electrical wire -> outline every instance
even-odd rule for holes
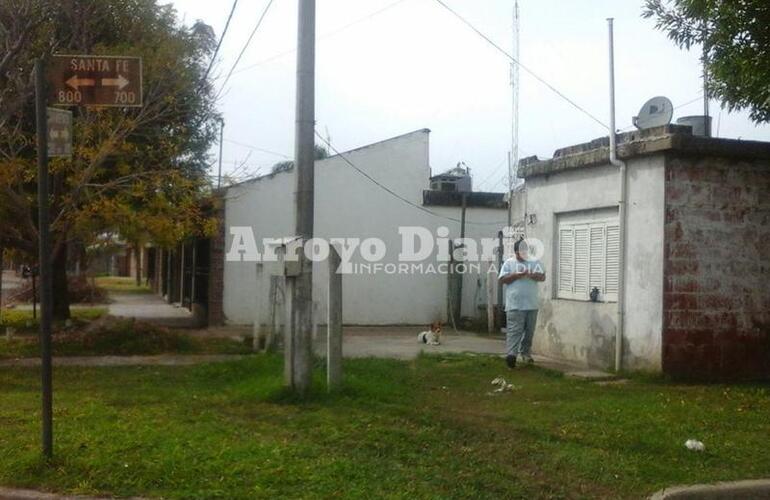
[[[490,174],[482,181],[477,185],[478,187],[479,188],[487,183],[505,164],[508,160],[507,156],[495,167],[494,168],[491,174]]]
[[[220,95],[229,81],[242,57],[248,48],[252,40],[262,23],[274,0],[269,0],[250,35],[240,52],[236,60],[227,75],[219,91],[218,96]]]
[[[379,182],[353,163],[346,155],[340,152],[325,138],[316,130],[315,135],[334,153],[338,156],[348,165],[364,177],[381,189],[403,202],[412,207],[436,217],[458,223],[462,222],[461,220],[439,214],[430,210],[425,207],[415,203],[400,195],[388,187]],[[489,222],[474,222],[465,220],[466,224],[473,225],[496,226],[501,227],[507,225],[507,221]]]
[[[214,65],[219,51],[224,39],[226,35],[231,21],[238,3],[238,0],[233,0],[232,6],[222,33],[212,56],[208,67],[202,79],[202,82],[205,82],[209,75]]]
[[[243,147],[257,151],[276,156],[289,160],[293,159],[290,156],[280,153],[272,151],[249,144],[229,139],[224,139],[225,142],[231,143]]]
[[[442,0],[434,0],[439,4],[465,24],[492,46],[507,57],[515,64],[575,108],[609,131],[609,126],[607,125],[594,115],[568,97],[551,84],[537,74],[519,61],[510,54],[461,15],[450,7]]]
[[[398,0],[390,4],[389,4],[382,8],[336,29],[318,36],[318,40],[324,39],[335,35],[349,28],[383,13],[402,3],[407,0]],[[288,50],[274,55],[238,70],[233,73],[235,75],[245,72],[279,58],[297,52],[296,46],[294,49]]]

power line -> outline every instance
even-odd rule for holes
[[[211,70],[212,69],[221,46],[226,35],[237,5],[238,0],[233,0],[233,3],[224,28],[219,40],[215,49],[208,67],[202,79],[202,82],[205,82]]]
[[[284,154],[272,151],[249,144],[229,139],[225,139],[224,141],[230,143],[243,147],[264,153],[280,157],[289,160],[293,158]]]
[[[503,54],[519,67],[575,108],[603,127],[609,130],[609,126],[607,125],[594,115],[579,105],[529,68],[520,62],[490,38],[478,29],[471,23],[457,12],[450,7],[442,0],[434,0],[451,13],[475,32],[496,49]]]
[[[239,54],[236,60],[232,66],[225,79],[220,89],[219,94],[221,94],[228,82],[245,52],[249,46],[253,38],[257,32],[262,23],[274,0],[269,0],[250,35]]]
[[[320,35],[318,39],[324,39],[335,35],[353,26],[370,19],[385,12],[402,3],[407,0],[398,0],[376,11],[327,33]],[[284,56],[294,53],[297,49],[296,48],[289,50],[274,55],[268,58],[245,67],[239,70],[234,72],[235,75],[239,74]]]
[[[492,173],[487,176],[484,180],[477,184],[479,188],[488,182],[500,169],[508,160],[507,156],[493,169]]]
[[[690,105],[699,101],[702,99],[703,94],[701,91],[701,94],[696,98],[687,102],[674,107],[673,109],[676,110],[682,107]]]
[[[361,175],[370,181],[378,187],[401,201],[419,210],[438,218],[449,220],[460,224],[461,220],[439,214],[428,209],[411,201],[397,193],[390,188],[384,185],[372,177],[349,160],[346,155],[340,152],[325,138],[316,130],[315,134],[320,140],[326,144],[329,149],[342,159],[345,163],[351,167]],[[503,226],[507,224],[507,221],[489,222],[474,222],[466,220],[466,224],[477,225]]]

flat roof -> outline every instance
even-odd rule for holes
[[[470,191],[466,192],[430,190],[423,190],[423,206],[444,206],[461,207],[464,195],[466,198],[466,207],[481,208],[504,209],[508,207],[505,193],[489,192],[474,192]]]
[[[665,126],[630,132],[618,135],[618,158],[625,160],[658,153],[671,152],[700,156],[724,157],[746,159],[763,159],[770,160],[770,142],[751,141],[693,136],[691,126],[667,125]],[[609,137],[602,137],[589,142],[562,148],[555,151],[553,158],[541,160],[536,155],[522,159],[519,164],[518,174],[520,178],[525,178],[556,173],[567,170],[609,164]]]

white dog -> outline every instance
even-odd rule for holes
[[[430,325],[430,329],[422,332],[418,334],[418,341],[428,345],[440,345],[442,326],[442,322],[435,322]]]

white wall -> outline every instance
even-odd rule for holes
[[[398,226],[423,226],[434,232],[441,225],[450,228],[449,238],[459,238],[460,224],[447,218],[460,219],[460,207],[426,207],[441,218],[425,212],[393,196],[357,172],[338,155],[316,163],[315,236],[321,238],[380,238],[387,244],[387,254],[382,263],[397,263],[401,244]],[[404,275],[379,273],[343,276],[343,321],[347,324],[426,324],[446,317],[447,276],[442,274],[416,274]],[[232,226],[252,226],[258,245],[263,239],[293,235],[295,177],[292,171],[229,188],[226,198],[226,249],[230,248],[232,238],[227,230]],[[429,188],[429,131],[423,130],[344,153],[345,157],[376,180],[416,205],[422,205],[422,191]],[[227,322],[235,324],[253,323],[256,289],[267,294],[270,266],[266,264],[263,283],[256,285],[256,263],[226,261],[224,276],[224,310]],[[466,236],[475,238],[495,235],[499,227],[490,223],[506,221],[506,210],[470,208],[467,213]],[[314,298],[321,312],[321,323],[325,323],[328,271],[325,263],[315,263],[314,268]],[[474,315],[477,276],[465,276],[463,315]],[[356,254],[355,263],[365,262]]]
[[[587,210],[617,207],[619,176],[617,168],[607,165],[571,170],[527,179],[527,215],[536,215],[536,223],[527,225],[527,236],[542,240],[546,249],[544,260],[549,275],[541,289],[541,309],[533,349],[538,353],[602,368],[613,367],[617,303],[595,303],[555,298],[554,287],[556,276],[554,265],[555,226],[558,214]],[[659,370],[661,365],[661,350],[663,271],[664,191],[665,173],[663,156],[637,158],[628,162],[628,214],[626,260],[626,316],[624,350],[625,368]]]

